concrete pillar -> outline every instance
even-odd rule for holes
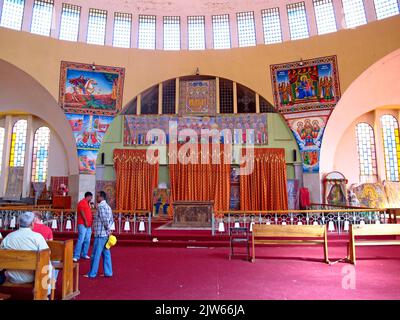
[[[322,196],[321,198],[322,192],[322,188],[319,173],[303,173],[303,186],[309,189],[310,197],[310,199],[312,203],[322,203]]]
[[[30,32],[32,19],[33,10],[33,6],[34,0],[25,0],[24,13],[22,25],[22,31],[25,31]]]
[[[105,45],[112,46],[113,44],[113,38],[114,16],[115,12],[110,10],[108,10],[107,13],[106,21],[105,36]]]
[[[282,41],[289,41],[290,39],[290,34],[288,18],[287,13],[286,3],[283,3],[279,5],[280,16],[282,35]]]
[[[366,17],[367,23],[372,22],[377,20],[375,8],[374,4],[374,0],[364,0],[364,6]]]
[[[184,50],[188,50],[188,30],[187,17],[185,16],[181,16],[181,26],[180,30],[181,36],[181,49]]]
[[[235,82],[233,82],[233,112],[235,115],[238,111],[237,98],[237,83]]]
[[[78,41],[86,43],[87,41],[87,32],[88,22],[89,8],[84,6],[81,7],[80,22],[80,26],[78,38]]]
[[[33,148],[35,129],[33,126],[33,119],[32,115],[28,115],[27,118],[27,130],[26,143],[24,169],[23,177],[22,198],[30,197],[29,196],[31,185],[31,176],[32,164]]]
[[[137,15],[132,15],[131,35],[131,48],[137,48],[138,46],[138,38],[139,16]]]
[[[344,29],[346,28],[346,23],[345,21],[343,8],[341,0],[332,0],[333,8],[336,22],[337,30]]]
[[[62,1],[55,1],[54,4],[53,8],[52,21],[50,33],[50,37],[57,38],[59,38],[60,26],[61,22],[62,6]]]
[[[302,163],[293,163],[294,168],[294,172],[295,178],[296,179],[299,181],[299,188],[303,187],[303,168]]]
[[[8,178],[9,164],[10,153],[11,141],[13,123],[12,120],[13,120],[11,115],[6,115],[5,120],[4,126],[5,132],[3,150],[2,161],[2,165],[0,179],[0,197],[3,197],[6,191],[7,182]]]
[[[156,49],[159,50],[163,50],[163,44],[164,38],[163,40],[164,35],[163,30],[163,17],[161,16],[157,16],[156,19]]]
[[[238,47],[238,38],[237,21],[236,14],[235,12],[231,12],[229,16],[230,31],[231,37],[231,47],[234,48]]]
[[[314,36],[318,34],[314,8],[313,3],[312,1],[305,1],[305,6],[307,21],[308,26],[309,36],[310,37]]]

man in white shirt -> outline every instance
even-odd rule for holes
[[[42,235],[32,230],[34,223],[34,213],[30,212],[24,212],[19,215],[19,229],[7,235],[0,244],[0,249],[17,250],[26,250],[37,251],[44,250],[49,248],[45,240]],[[7,270],[5,273],[7,280],[13,283],[30,283],[34,281],[34,271],[25,271]],[[53,269],[51,263],[49,263],[49,275],[53,274]]]

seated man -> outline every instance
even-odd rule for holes
[[[34,213],[30,212],[22,212],[19,217],[19,229],[9,234],[5,237],[0,245],[0,249],[17,250],[28,250],[35,251],[44,250],[49,248],[45,240],[42,235],[32,230],[34,223]],[[30,283],[34,281],[34,272],[32,271],[7,270],[5,273],[7,280],[13,283],[21,284],[26,283]],[[56,279],[56,275],[49,260],[49,271],[50,279]],[[49,285],[49,295],[51,292],[51,285]]]
[[[34,222],[33,231],[38,233],[42,235],[46,241],[53,240],[53,233],[50,227],[47,226],[43,224],[42,219],[42,213],[37,211],[35,211],[34,214],[35,215]]]

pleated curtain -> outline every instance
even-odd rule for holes
[[[288,205],[286,184],[287,182],[286,172],[285,149],[275,148],[254,148],[254,169],[252,173],[248,175],[240,175],[240,210],[288,210]],[[242,149],[242,155],[246,155],[246,149]],[[244,167],[245,163],[240,166]]]
[[[152,211],[152,200],[153,190],[157,187],[159,164],[150,164],[146,158],[146,150],[116,149],[114,151],[114,164],[116,176],[116,208],[119,210],[141,210]]]

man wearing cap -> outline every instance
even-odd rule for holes
[[[111,277],[113,273],[112,270],[112,264],[110,248],[111,243],[108,243],[109,236],[111,233],[111,227],[113,223],[113,216],[112,211],[110,207],[106,201],[106,194],[103,190],[97,193],[97,211],[94,217],[93,224],[94,241],[93,246],[90,271],[85,277],[91,278],[95,278],[97,274],[101,256],[103,257],[103,269],[105,277]]]
[[[34,222],[35,216],[33,212],[24,212],[19,215],[19,229],[7,235],[0,244],[0,249],[17,250],[24,250],[37,251],[44,250],[49,248],[43,236],[39,233],[33,231]],[[7,270],[5,273],[7,280],[11,282],[20,284],[25,283],[30,283],[34,281],[34,271],[27,271]],[[49,260],[49,273],[54,280],[57,276],[53,273],[53,269]],[[49,285],[49,294],[51,289]]]

